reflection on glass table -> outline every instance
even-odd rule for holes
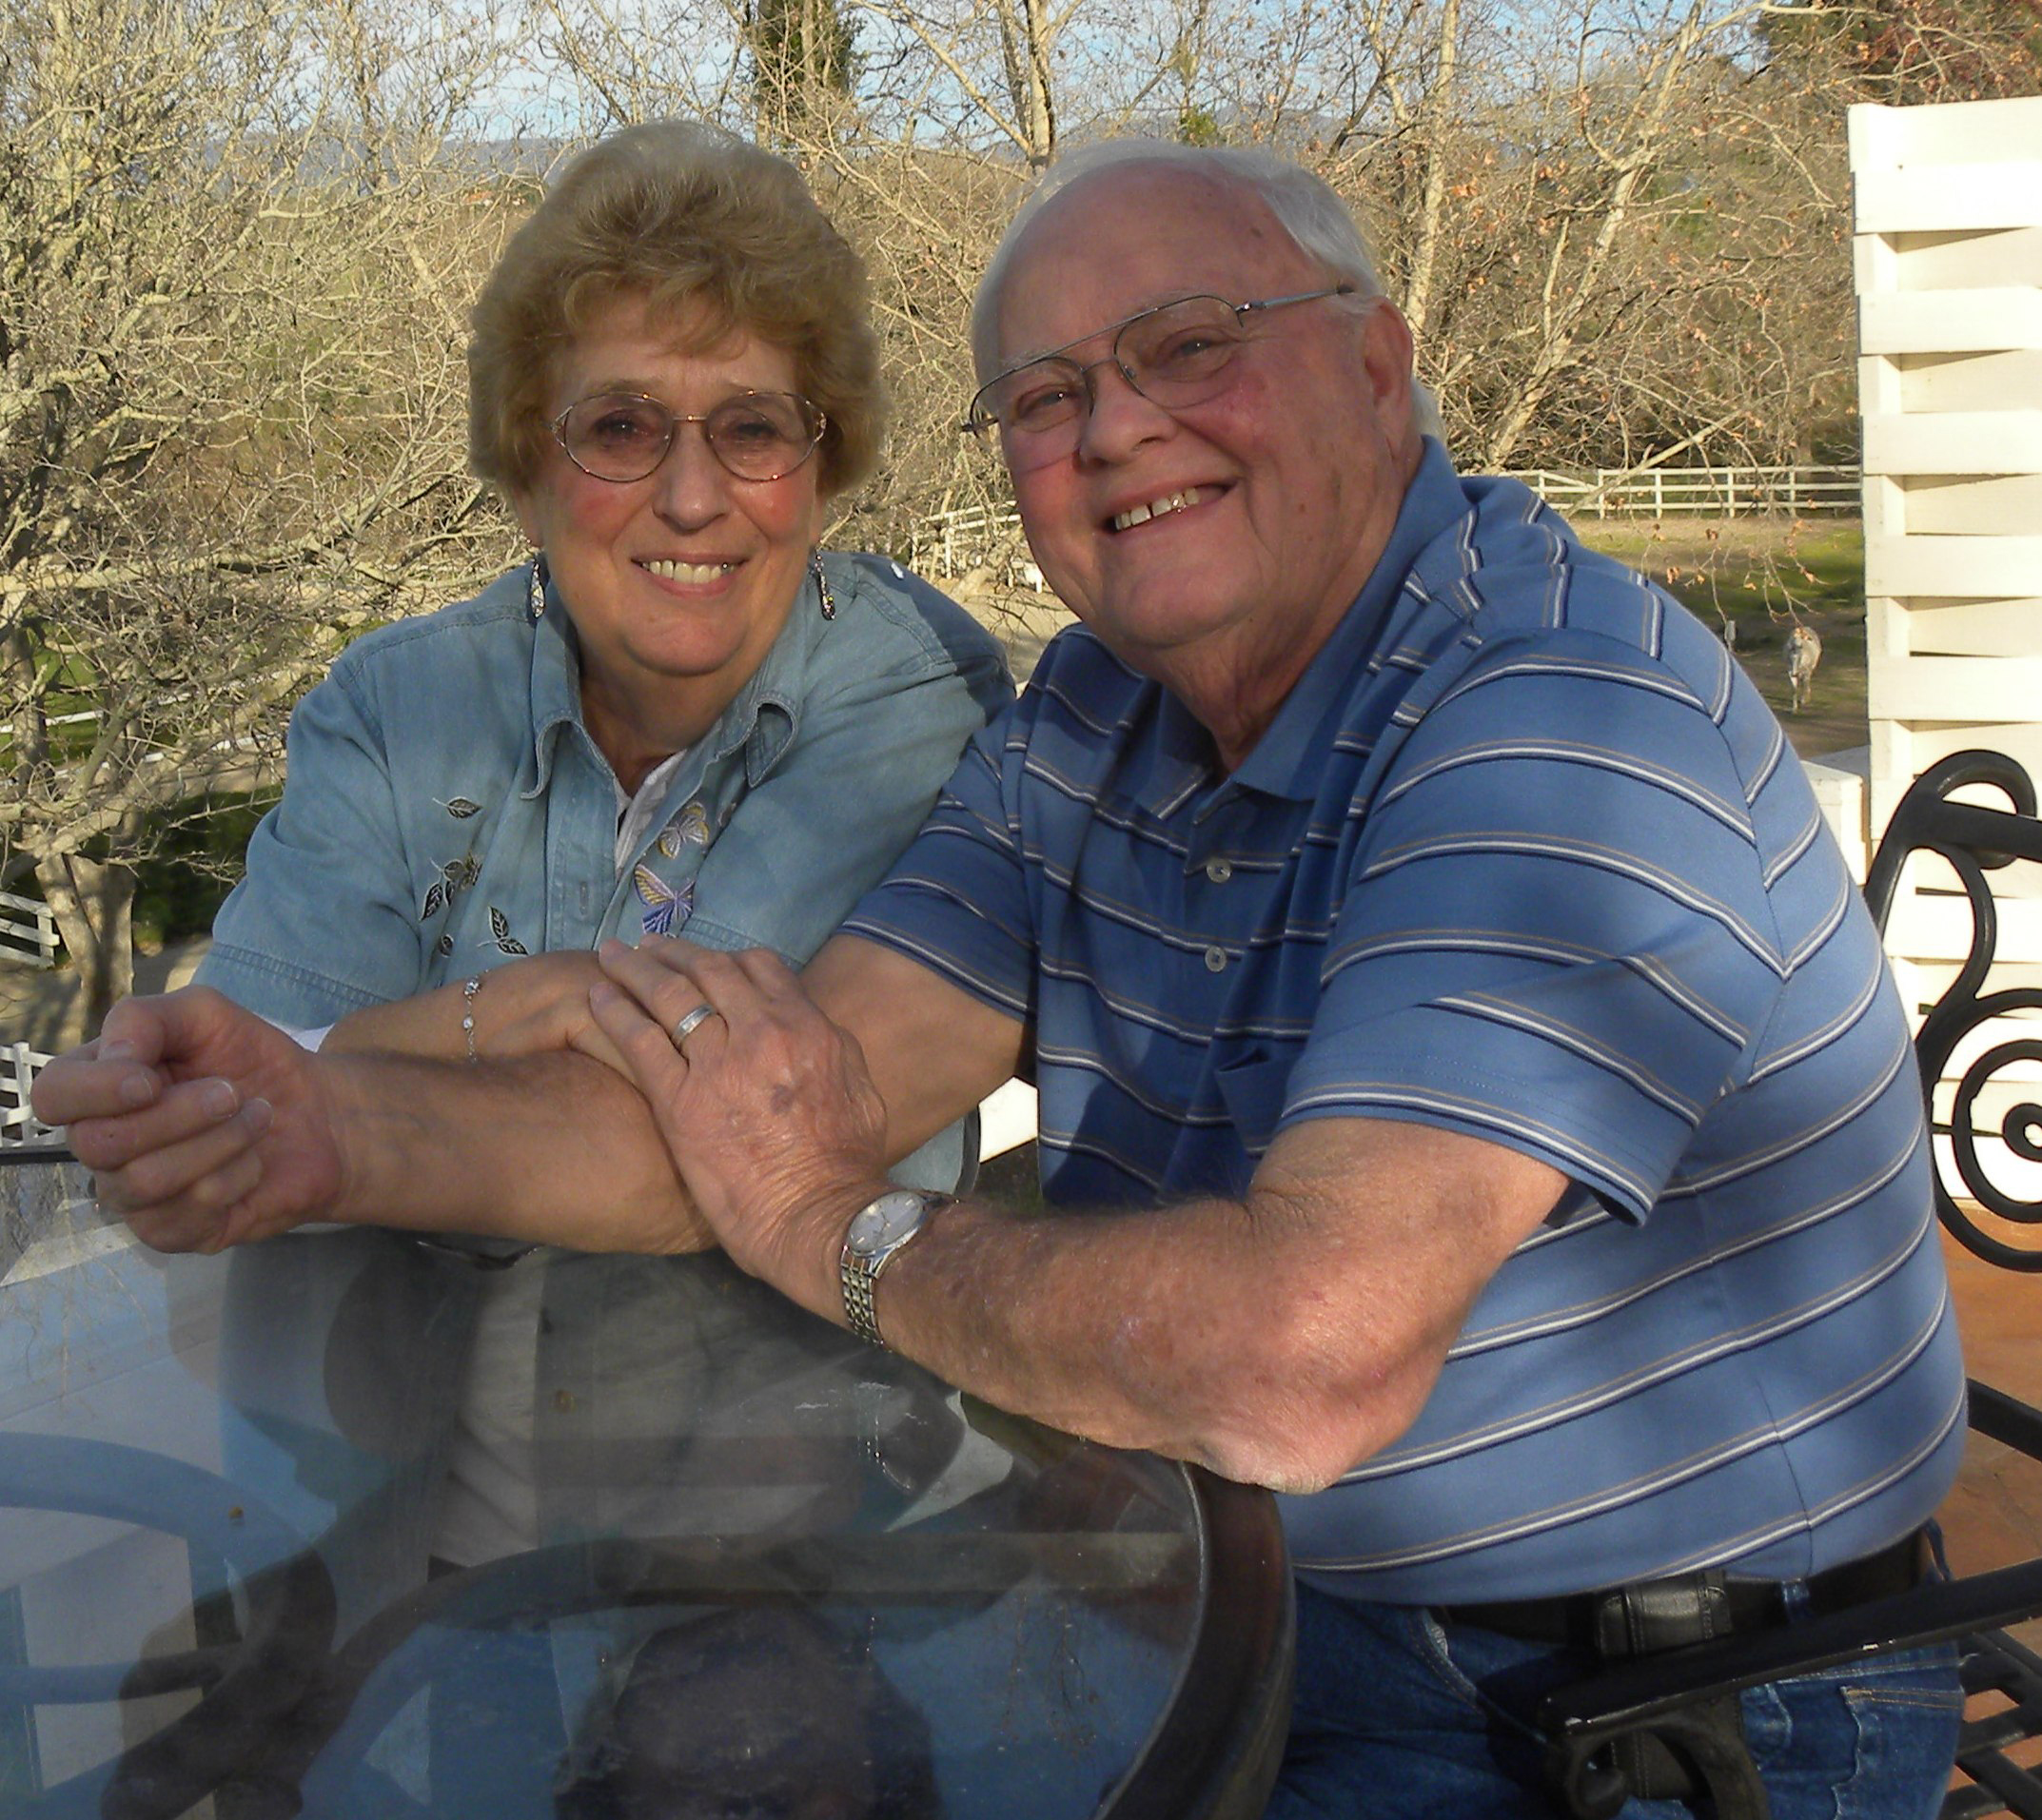
[[[75,1164],[0,1159],[0,1813],[27,1816],[488,1816],[490,1820],[832,1820],[1259,1814],[1288,1717],[1289,1580],[1270,1499],[1168,1461],[1088,1445],[992,1410],[783,1301],[714,1255],[680,1260],[459,1252],[376,1231],[307,1231],[215,1259],[154,1255],[99,1212]]]

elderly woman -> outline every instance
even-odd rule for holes
[[[965,741],[1010,695],[997,646],[954,605],[887,560],[817,550],[832,502],[871,472],[881,434],[880,383],[862,266],[786,162],[706,127],[668,123],[624,130],[576,159],[509,244],[476,304],[471,350],[471,462],[513,507],[534,555],[471,600],[375,631],[353,645],[296,712],[285,797],[259,829],[200,977],[252,1010],[330,1043],[471,1058],[542,1046],[559,1007],[581,1010],[599,940],[685,930],[696,942],[806,959],[916,830]],[[465,1566],[565,1533],[659,1525],[645,1509],[692,1394],[763,1292],[717,1258],[691,1264],[425,1242],[373,1231],[298,1234],[239,1254],[225,1339],[239,1464],[325,1553],[343,1593],[344,1627],[437,1561]],[[964,1161],[954,1130],[913,1159],[903,1180],[947,1186]]]
[[[996,646],[955,607],[890,562],[817,552],[830,503],[872,470],[881,431],[877,358],[861,265],[785,162],[705,127],[670,122],[623,131],[578,158],[508,245],[474,309],[470,460],[512,504],[535,555],[473,600],[387,628],[355,644],[293,719],[288,790],[251,843],[246,878],[221,912],[203,979],[279,1022],[315,1027],[451,982],[442,997],[344,1025],[336,1041],[472,1054],[517,1047],[520,1021],[564,988],[555,968],[498,970],[515,957],[672,930],[717,948],[764,947],[804,960],[917,827],[964,741],[1007,695]]]

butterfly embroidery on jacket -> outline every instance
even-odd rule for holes
[[[645,906],[641,918],[643,931],[646,936],[661,936],[673,933],[677,924],[684,924],[692,910],[695,884],[691,879],[677,890],[669,886],[646,866],[641,864],[634,869],[634,883],[638,895]]]
[[[659,835],[657,845],[661,853],[669,858],[677,856],[685,845],[709,846],[712,834],[708,812],[698,799],[694,799],[678,811]]]
[[[695,889],[692,878],[676,890],[642,863],[634,868],[634,886],[645,908],[640,918],[645,935],[669,935],[689,919]],[[692,799],[677,812],[656,840],[657,851],[668,859],[678,857],[687,846],[706,848],[714,836],[709,815],[699,798]]]

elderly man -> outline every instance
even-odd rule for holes
[[[1256,155],[1119,145],[1059,166],[1011,226],[980,293],[974,422],[999,438],[1037,562],[1083,623],[1051,645],[1025,699],[972,750],[921,837],[798,982],[767,956],[609,949],[588,1022],[563,1006],[557,1035],[629,1067],[644,1098],[583,1055],[461,1071],[374,1059],[313,1063],[208,997],[124,1007],[99,1048],[50,1069],[40,1101],[156,1243],[220,1244],[321,1215],[658,1248],[714,1235],[747,1270],[994,1401],[1106,1440],[1176,1454],[1280,1490],[1300,1581],[1298,1712],[1273,1814],[1547,1814],[1526,1714],[1543,1689],[1614,1654],[1799,1616],[1910,1580],[1960,1446],[1963,1397],[1907,1029],[1872,930],[1776,721],[1715,638],[1637,576],[1588,553],[1519,485],[1461,479],[1422,427],[1408,337],[1333,194],[1298,169]],[[1752,1692],[1741,1723],[1779,1815],[1933,1812],[1953,1748],[1958,1693],[1944,1653]],[[1018,1069],[1040,1086],[1044,1217],[889,1188],[884,1167]]]

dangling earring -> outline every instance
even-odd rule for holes
[[[548,577],[546,560],[542,550],[534,553],[528,571],[527,610],[529,623],[536,625],[543,616],[545,605],[545,592]]]
[[[827,621],[834,621],[836,616],[836,605],[818,552],[812,553],[811,565],[819,597],[821,616]]]

